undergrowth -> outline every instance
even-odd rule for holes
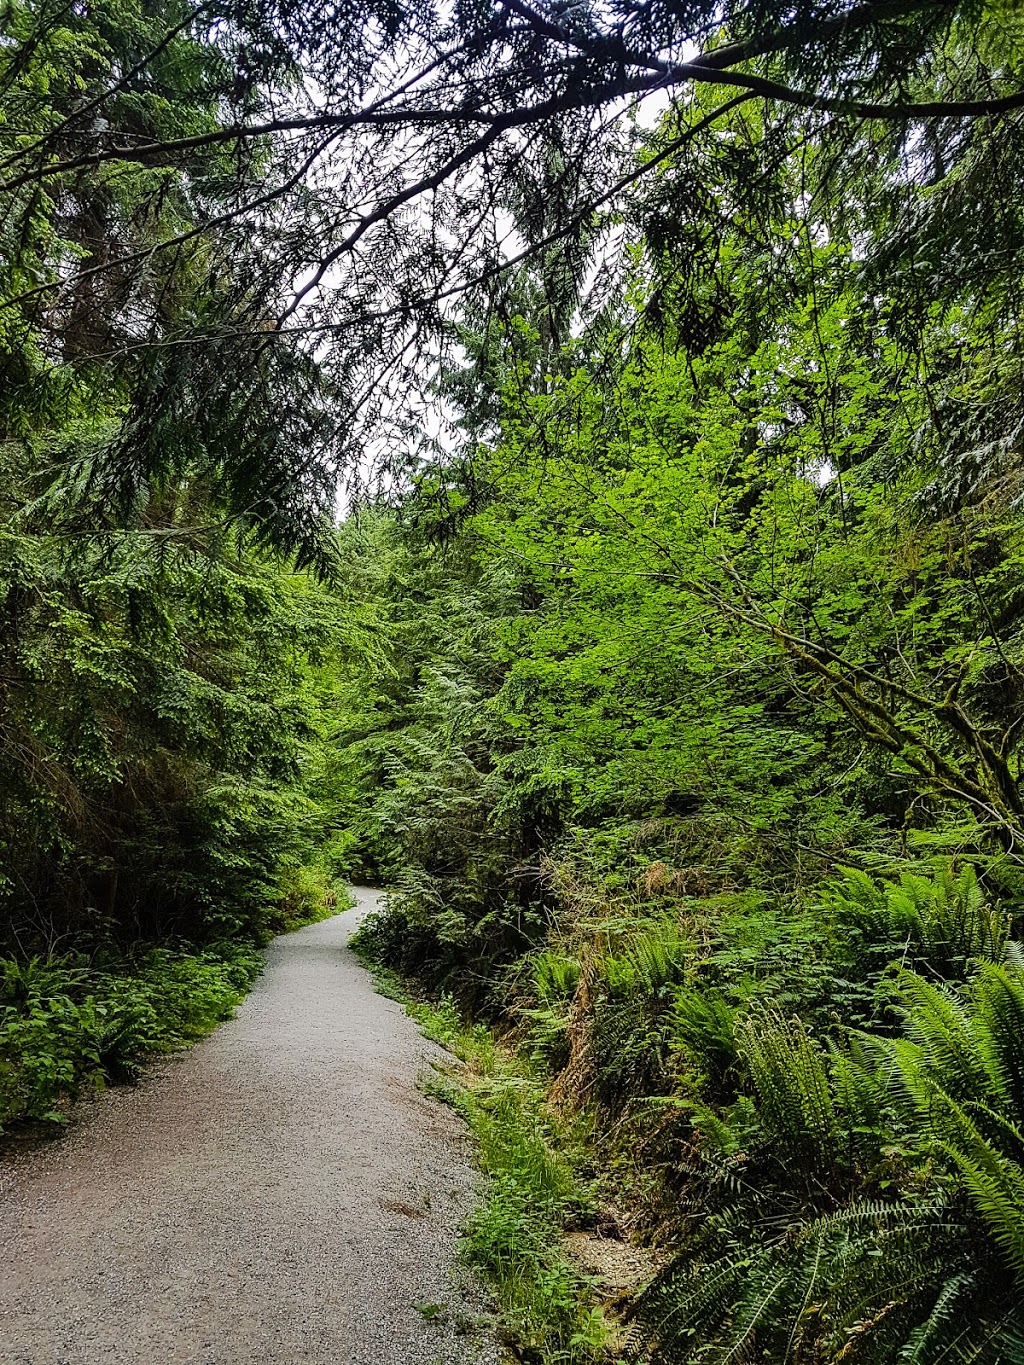
[[[223,939],[203,947],[138,945],[126,953],[109,950],[106,958],[77,953],[0,958],[0,1133],[17,1122],[65,1123],[69,1101],[84,1093],[136,1078],[148,1057],[177,1049],[204,1036],[232,1014],[262,969],[263,961],[256,942]],[[330,917],[351,902],[348,895],[319,864],[289,868],[284,872],[269,927],[278,932],[289,932]]]
[[[201,1037],[232,1013],[261,970],[263,960],[255,946],[222,941],[195,953],[153,947],[138,960],[100,968],[75,955],[52,959],[0,960],[0,1131],[17,1121],[66,1122],[67,1101],[84,1092],[136,1078],[147,1056],[176,1049]]]
[[[951,1365],[1024,1365],[1024,1078],[1019,1052],[1024,1023],[1024,963],[1015,904],[984,887],[971,864],[938,863],[880,879],[848,868],[811,891],[805,903],[772,905],[759,895],[670,899],[633,910],[595,901],[551,930],[546,944],[494,978],[504,997],[502,1045],[481,1024],[463,1025],[455,995],[410,1007],[426,1031],[464,1060],[467,1080],[452,1097],[475,1134],[489,1182],[486,1200],[468,1222],[467,1255],[492,1279],[519,1358],[543,1363],[609,1360],[617,1350],[651,1365],[725,1365],[754,1359],[799,1365]],[[623,1322],[611,1323],[594,1309],[595,1290],[558,1249],[564,1232],[594,1225],[597,1201],[630,1212],[619,1222],[635,1245],[654,1248],[647,1287],[635,1283]],[[385,925],[369,925],[366,944],[387,956],[403,928],[399,895]]]
[[[324,920],[352,906],[354,902],[349,892],[332,874],[331,870],[315,862],[287,868],[281,875],[279,886],[279,897],[271,924],[273,931],[279,933],[290,932]]]

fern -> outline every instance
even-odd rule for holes
[[[985,1349],[985,1338],[999,1332],[997,1322],[977,1312],[984,1288],[955,1210],[942,1203],[922,1206],[865,1203],[841,1212],[790,1224],[781,1237],[770,1224],[744,1224],[743,1216],[718,1221],[708,1228],[695,1249],[671,1262],[641,1299],[635,1309],[634,1358],[678,1365],[699,1361],[722,1365],[742,1359],[779,1362],[855,1360],[876,1365],[907,1361],[915,1365],[969,1357],[961,1352]],[[742,1246],[729,1248],[728,1241],[739,1234]],[[718,1257],[707,1258],[702,1252],[718,1247]]]
[[[1000,1096],[1014,1114],[1024,1120],[1024,978],[1021,971],[998,966],[985,965],[980,969],[971,990],[975,1019],[974,1036],[985,1060],[986,1068]]]
[[[1024,1113],[1019,1058],[1020,1022],[1024,1014],[1024,984],[1018,972],[992,964],[982,964],[973,983],[959,994],[907,973],[901,979],[901,994],[906,1012],[906,1036],[898,1040],[869,1040],[865,1045],[889,1060],[893,1082],[921,1136],[932,1141],[962,1185],[976,1213],[1019,1282],[1024,1285]]]
[[[719,992],[685,987],[676,989],[672,1010],[672,1027],[675,1045],[690,1065],[696,1068],[713,1088],[720,1088],[737,1061],[736,1019],[733,1009]]]
[[[904,965],[929,968],[949,979],[962,979],[971,959],[1001,961],[1006,953],[1010,925],[1008,916],[990,904],[970,863],[957,873],[949,863],[936,863],[931,877],[907,872],[896,881],[878,882],[859,869],[843,868],[839,880],[825,899],[848,942],[848,948],[862,964],[883,971],[892,960],[902,961]]]
[[[819,1164],[831,1165],[837,1155],[839,1133],[824,1057],[799,1020],[786,1020],[780,1013],[762,1007],[737,1023],[736,1030],[739,1054],[746,1066],[757,1095],[758,1110],[768,1135],[788,1154],[808,1158]]]

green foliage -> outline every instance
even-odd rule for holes
[[[502,1335],[517,1355],[544,1365],[583,1365],[604,1360],[611,1332],[602,1312],[591,1305],[587,1282],[561,1245],[564,1232],[593,1216],[593,1203],[585,1181],[578,1176],[572,1159],[575,1150],[544,1098],[544,1085],[524,1059],[498,1044],[485,1023],[470,1023],[450,993],[428,1000],[410,996],[404,981],[381,962],[381,916],[368,916],[352,943],[377,978],[378,988],[402,1001],[425,1035],[456,1057],[462,1066],[426,1083],[428,1090],[456,1108],[474,1136],[478,1158],[486,1178],[483,1199],[467,1218],[462,1247],[466,1261],[484,1275],[496,1295]],[[565,986],[572,969],[561,963],[540,970]]]
[[[704,614],[708,599],[665,571],[655,545],[653,489],[664,478],[665,537],[677,557],[700,521],[673,527],[695,478],[654,455],[627,491],[647,512],[628,534],[611,529],[626,503],[581,502],[572,482],[623,475],[615,461],[595,469],[592,462],[549,466],[528,485],[513,461],[517,513],[493,502],[478,518],[491,542],[463,541],[439,586],[434,552],[403,529],[409,572],[389,610],[419,594],[454,620],[453,594],[461,578],[487,658],[466,659],[464,634],[436,626],[423,646],[474,689],[438,692],[429,666],[400,696],[385,743],[393,759],[377,778],[349,767],[348,780],[371,801],[374,849],[388,842],[404,863],[387,912],[372,929],[374,951],[393,966],[449,987],[442,1041],[458,1038],[456,1000],[505,1018],[559,1105],[587,1112],[602,1196],[638,1207],[637,1232],[668,1244],[670,1264],[635,1305],[634,1346],[640,1357],[672,1362],[754,1359],[867,1362],[1018,1359],[1022,1332],[1014,1300],[1020,1241],[1020,1123],[1013,1106],[973,1074],[996,1046],[979,1031],[966,1033],[957,1055],[973,1090],[941,1100],[955,1073],[919,1081],[916,1101],[900,1069],[918,1066],[909,980],[932,982],[954,1016],[1014,953],[1014,851],[1001,851],[998,821],[968,821],[956,804],[969,794],[970,764],[939,781],[880,741],[874,751],[828,689],[811,690],[759,622]],[[507,1285],[509,1310],[528,1339],[538,1246],[517,1200],[535,1178],[517,1175],[479,1217],[482,1262]],[[888,639],[884,612],[870,636],[867,593],[845,600],[854,566],[846,546],[824,578],[836,585],[837,644],[859,663]],[[521,605],[488,628],[474,587],[510,548],[526,564]],[[882,726],[917,724],[902,700]],[[980,710],[1004,705],[977,675]],[[952,591],[940,561],[928,600]],[[786,553],[796,574],[807,543],[801,533]],[[858,695],[894,700],[865,680]],[[945,740],[933,757],[958,762]]]
[[[352,905],[352,898],[347,889],[339,887],[331,869],[318,862],[286,867],[281,876],[274,927],[287,932],[321,921]]]
[[[230,1009],[254,971],[253,947],[274,931],[320,915],[335,895],[331,872],[312,870],[331,816],[314,794],[315,755],[326,721],[325,665],[359,629],[357,607],[344,622],[341,599],[307,570],[330,568],[335,483],[321,367],[287,346],[267,347],[264,326],[276,299],[269,235],[232,230],[230,206],[261,191],[271,144],[252,144],[242,166],[221,137],[242,109],[256,113],[264,96],[239,93],[238,31],[174,0],[112,0],[58,10],[32,0],[2,5],[0,129],[4,211],[0,218],[0,951],[7,965],[0,1086],[0,1121],[51,1114],[62,1097],[107,1078],[129,1078],[147,1053],[197,1037]],[[185,139],[191,153],[106,167],[87,157],[72,173],[32,183],[34,172],[77,157],[93,134],[111,146]],[[295,70],[282,52],[260,59],[264,75]],[[220,332],[216,344],[191,344],[208,325]],[[208,223],[220,223],[216,242],[203,237]]]
[[[234,224],[234,209],[260,198],[273,149],[270,139],[251,142],[244,157],[233,156],[223,130],[243,114],[269,113],[268,92],[240,73],[251,64],[235,21],[211,24],[181,0],[108,0],[55,15],[40,0],[7,0],[0,58],[0,158],[5,166],[0,257],[0,446],[26,444],[36,483],[28,505],[75,515],[76,533],[129,527],[147,502],[213,501],[197,525],[242,530],[262,546],[294,550],[304,565],[326,566],[332,554],[329,519],[334,504],[333,441],[322,370],[295,347],[265,345],[267,320],[278,306],[283,273],[271,247],[272,231]],[[94,136],[107,146],[196,139],[192,155],[107,165],[75,161]],[[273,41],[254,65],[283,79],[295,68]],[[70,158],[72,176],[34,179]]]
[[[826,1169],[833,1164],[839,1134],[824,1056],[799,1020],[787,1021],[775,1011],[763,1010],[749,1015],[737,1025],[738,1050],[756,1096],[758,1113],[770,1142],[778,1149],[780,1160]]]
[[[339,599],[304,570],[330,568],[336,483],[321,367],[293,347],[265,344],[279,284],[269,233],[234,231],[231,208],[261,191],[273,146],[263,138],[237,160],[222,134],[239,117],[270,108],[258,80],[242,91],[240,31],[175,0],[111,0],[58,11],[32,0],[4,4],[0,67],[0,157],[5,169],[0,235],[0,951],[14,955],[137,952],[156,942],[258,941],[287,918],[312,913],[312,890],[295,882],[325,833],[327,814],[311,792],[313,756],[324,719],[323,665],[357,629],[358,608],[344,624]],[[93,135],[107,146],[184,140],[187,154],[108,166],[80,152]],[[291,78],[296,67],[273,43],[258,61],[262,77]],[[191,344],[207,326],[219,333],[217,342]],[[71,177],[50,170],[70,158]]]
[[[331,600],[302,578],[219,541],[159,549],[143,526],[124,533],[116,554],[97,546],[85,550],[50,531],[9,537],[9,556],[0,568],[7,610],[0,625],[6,704],[0,734],[0,783],[5,795],[0,826],[4,878],[0,886],[0,921],[31,940],[43,933],[130,937],[256,935],[269,926],[281,866],[307,861],[323,829],[323,814],[302,788],[306,757],[321,714],[315,657],[331,621]]]
[[[950,980],[963,980],[974,958],[999,962],[1005,953],[1011,925],[1007,912],[992,904],[973,867],[967,863],[957,875],[950,866],[939,863],[930,877],[904,872],[898,882],[879,883],[858,869],[840,869],[841,880],[830,892],[828,902],[840,932],[846,935],[852,960],[862,971],[881,970],[895,960],[913,968],[932,971]]]
[[[569,1007],[579,985],[581,966],[575,957],[553,951],[541,951],[531,957],[531,994],[537,1003],[522,1010],[523,1016],[529,1023],[529,1038],[534,1061],[555,1072],[562,1070],[569,1059]]]
[[[99,968],[75,958],[20,961],[6,958],[0,965],[0,1129],[19,1120],[65,1121],[65,1101],[85,1090],[100,1088],[109,1081],[133,1080],[148,1056],[178,1048],[200,1038],[232,1013],[260,970],[263,962],[254,948],[223,941],[194,954],[152,948],[135,963]]]
[[[728,1125],[711,1110],[696,1110],[714,1173],[716,1152],[730,1158],[735,1172],[767,1156],[783,1166],[772,1187],[754,1183],[751,1169],[716,1211],[708,1181],[710,1221],[640,1300],[638,1338],[656,1361],[725,1360],[744,1348],[778,1359],[1017,1360],[1020,1350],[1019,1284],[1024,1236],[1019,1046],[1024,990],[1017,968],[983,962],[965,987],[943,986],[905,970],[899,979],[904,1024],[898,1039],[866,1035],[828,1064],[800,1024],[763,1010],[740,1023],[741,1053],[754,1095],[740,1143],[736,1135],[742,1106],[734,1106]],[[872,1185],[889,1197],[867,1203],[855,1193],[844,1208],[819,1212],[822,1201],[841,1203],[852,1178],[854,1190]],[[952,882],[938,877],[931,894],[939,899]],[[802,1188],[799,1207],[785,1207]],[[870,1153],[874,1169],[860,1163]]]
[[[993,166],[1019,184],[1019,126],[996,147],[979,128],[923,158],[908,185],[892,141],[863,134],[827,153],[805,127],[788,141],[773,115],[747,101],[717,123],[716,149],[682,140],[676,114],[645,136],[651,194],[613,210],[626,242],[626,297],[607,296],[591,329],[562,320],[546,279],[525,269],[463,318],[467,365],[448,384],[467,431],[464,465],[442,461],[423,472],[370,561],[405,569],[400,583],[378,573],[374,590],[384,612],[430,620],[414,668],[386,712],[388,765],[347,771],[397,882],[390,909],[375,931],[385,958],[507,1022],[561,1111],[585,1114],[602,1196],[635,1210],[635,1232],[666,1245],[669,1264],[634,1305],[635,1354],[667,1362],[1003,1362],[1020,1360],[1021,1176],[1019,933],[1024,796],[1020,788],[1024,575],[1019,497],[1020,358],[1016,209],[1000,225],[1000,260],[979,240],[977,205],[997,190]],[[737,165],[757,166],[757,185],[735,194]]]
[[[981,965],[966,989],[954,992],[907,972],[900,980],[901,996],[906,1014],[905,1037],[884,1043],[875,1039],[874,1045],[890,1062],[902,1097],[924,1143],[931,1141],[962,1183],[965,1194],[1019,1281],[1024,1277],[1024,1079],[1020,1043],[1024,1021],[1024,980],[1019,969],[989,963]]]
[[[634,1342],[643,1357],[673,1365],[694,1361],[724,1362],[744,1356],[782,1361],[937,1362],[945,1359],[1016,1362],[1020,1360],[1020,1309],[984,1279],[992,1270],[981,1247],[967,1241],[954,1213],[945,1205],[862,1204],[824,1217],[788,1220],[783,1236],[767,1221],[754,1228],[744,1226],[749,1208],[730,1218],[713,1218],[684,1264],[676,1263],[664,1272],[639,1302]]]
[[[404,862],[387,912],[372,929],[374,951],[391,965],[449,987],[442,1041],[458,1038],[456,999],[505,1017],[560,1105],[587,1110],[604,1196],[638,1206],[638,1232],[668,1243],[670,1263],[635,1306],[634,1349],[652,1360],[932,1361],[1019,1359],[1021,1332],[1015,1301],[1021,1225],[1020,1118],[985,1070],[996,1044],[955,1020],[977,1009],[974,992],[1014,954],[1013,851],[1001,852],[998,820],[964,820],[987,731],[942,738],[928,700],[950,677],[919,620],[953,593],[971,609],[943,621],[966,640],[978,623],[945,555],[896,522],[881,493],[865,500],[859,546],[833,526],[827,499],[786,483],[808,524],[781,528],[778,483],[762,524],[723,510],[730,451],[717,471],[718,527],[691,501],[713,452],[637,450],[651,413],[630,409],[630,456],[590,450],[532,470],[522,450],[504,469],[505,492],[482,511],[437,582],[438,556],[406,528],[384,537],[408,574],[381,606],[432,621],[415,676],[389,701],[385,764],[346,770],[373,822],[369,846]],[[790,613],[811,591],[803,557],[817,536],[815,617],[854,674],[886,656],[894,616],[919,639],[913,702],[873,678],[856,680],[848,711],[837,683],[804,666],[757,614],[745,621],[709,536],[734,562],[749,554],[742,592],[756,593],[769,536]],[[510,1177],[500,1177],[471,1234],[480,1260],[498,1279],[519,1336],[529,1341],[538,1294],[556,1321],[568,1296],[585,1312],[586,1288],[537,1271],[553,1235],[536,1235],[528,1212],[547,1198],[527,1151]],[[912,978],[947,1002],[945,1033],[970,1091],[920,1071],[925,1014],[911,1008]],[[509,563],[523,564],[519,610],[503,588],[501,621],[489,623],[478,585]],[[968,669],[960,686],[976,700],[978,725],[1010,723],[1004,697]],[[922,724],[929,757],[862,734],[876,702],[881,736]],[[899,555],[916,555],[914,571],[873,618],[871,593],[884,591]],[[1014,531],[984,552],[1006,562],[1006,593],[1017,593]],[[736,504],[762,495],[763,468],[736,486]],[[725,397],[723,414],[706,416],[724,443],[735,414]],[[666,402],[691,380],[666,361]],[[516,1109],[507,1126],[530,1129]],[[834,534],[834,563],[820,548]],[[713,613],[710,594],[730,594]],[[1012,994],[998,1006],[1012,1020]]]
[[[672,1034],[676,1046],[682,1054],[688,1067],[697,1072],[697,1088],[720,1093],[725,1085],[731,1070],[739,1060],[736,1013],[717,990],[691,987],[677,990],[673,1003]]]
[[[559,1248],[559,1237],[568,1220],[578,1216],[584,1199],[565,1160],[552,1149],[550,1125],[545,1120],[540,1092],[524,1080],[500,1075],[487,1086],[478,1086],[463,1107],[477,1142],[488,1182],[484,1203],[471,1214],[466,1229],[466,1253],[470,1263],[482,1269],[494,1285],[504,1319],[519,1352],[551,1365],[579,1365],[601,1359],[608,1332],[599,1311],[588,1309],[584,1281]]]
[[[448,557],[425,550],[385,518],[368,515],[343,529],[347,594],[371,594],[377,629],[372,653],[353,656],[338,672],[330,712],[336,748],[323,773],[318,795],[350,837],[346,857],[355,876],[386,877],[393,885],[387,922],[378,928],[376,953],[400,972],[412,966],[434,986],[452,986],[476,999],[487,993],[487,974],[495,962],[509,961],[542,937],[547,920],[533,903],[524,865],[536,847],[545,796],[538,790],[508,806],[511,785],[501,765],[502,727],[491,716],[488,701],[501,677],[493,656],[494,618],[513,608],[505,575],[482,573],[472,554],[456,550]],[[517,865],[525,870],[518,881],[508,874]]]
[[[389,911],[360,932],[364,951],[444,992],[420,1021],[490,1079],[464,1102],[492,1182],[468,1245],[495,1280],[522,1349],[554,1362],[594,1359],[604,1331],[555,1241],[582,1202],[551,1115],[585,1112],[606,1184],[637,1194],[636,1233],[670,1243],[670,1264],[637,1306],[638,1350],[667,1361],[1019,1361],[1024,1208],[1019,905],[1024,889],[1024,540],[1020,515],[1022,116],[1012,102],[982,118],[852,117],[850,102],[1016,97],[1022,37],[1007,5],[706,4],[490,15],[383,3],[355,15],[261,2],[212,22],[176,0],[106,0],[62,10],[15,0],[0,60],[0,915],[6,974],[0,1114],[47,1116],[67,1096],[211,1026],[241,990],[252,950],[201,946],[252,943],[329,911],[339,876],[389,881]],[[403,405],[392,514],[363,505],[334,533],[339,465],[362,411],[394,407],[414,348],[434,373],[426,435]],[[592,141],[587,110],[665,82],[665,52],[714,50],[691,76],[771,80],[772,100],[692,88],[657,122],[615,120],[615,145]],[[426,43],[432,65],[373,126],[338,124],[398,51],[404,61]],[[511,187],[512,230],[541,253],[517,268],[475,201],[492,184]],[[486,1027],[463,1028],[465,1008],[512,1030],[537,1072],[501,1075]],[[348,211],[317,157],[354,131]],[[411,141],[387,129],[451,89],[465,102],[450,120],[433,108]],[[339,280],[333,306],[294,290],[314,260]],[[425,156],[432,208],[421,215],[403,177]],[[480,283],[458,318],[445,306],[454,269]],[[238,134],[283,112],[289,136]],[[440,348],[410,325],[427,298]],[[591,243],[602,263],[584,289]]]

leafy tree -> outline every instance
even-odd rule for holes
[[[87,311],[96,292],[144,289],[160,300],[190,292],[197,275],[218,282],[218,307],[207,308],[175,349],[248,365],[254,347],[266,365],[299,343],[320,359],[328,352],[349,445],[408,410],[411,387],[434,367],[451,334],[450,298],[472,291],[498,317],[501,280],[524,258],[539,262],[550,294],[576,290],[588,259],[613,260],[619,215],[637,197],[654,240],[670,246],[689,294],[695,338],[722,237],[720,206],[756,203],[765,234],[784,256],[792,239],[789,206],[771,193],[772,169],[805,147],[803,193],[842,216],[851,182],[871,184],[875,225],[884,227],[886,273],[903,274],[910,298],[920,294],[922,252],[944,273],[950,228],[973,233],[971,205],[982,195],[1010,251],[1017,248],[1021,35],[1014,7],[1001,0],[969,5],[922,0],[805,3],[785,15],[766,4],[657,6],[626,0],[609,8],[527,4],[517,0],[445,10],[425,1],[317,11],[279,0],[92,11],[59,18],[45,5],[9,2],[11,39],[2,50],[13,111],[0,188],[15,232],[13,298],[20,308]],[[161,204],[162,227],[140,247],[135,234],[83,227],[79,246],[66,217],[47,207],[82,191],[93,204],[127,187],[142,204]],[[670,101],[670,135],[650,155],[628,156],[649,141],[628,112],[647,98]],[[760,146],[732,135],[737,113],[763,123]],[[166,206],[166,183],[186,173],[191,203]],[[714,162],[725,196],[708,196],[698,166]],[[148,354],[164,339],[142,328],[127,344]],[[921,184],[933,187],[934,214],[915,211]],[[984,279],[986,252],[975,236],[971,257]],[[223,290],[224,261],[237,285]],[[406,440],[418,426],[398,416]],[[670,156],[678,171],[657,175]]]

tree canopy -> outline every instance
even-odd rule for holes
[[[938,251],[949,222],[936,203],[946,191],[976,223],[980,204],[1009,244],[1018,209],[1022,34],[1015,5],[900,0],[896,3],[748,4],[530,6],[504,0],[496,5],[327,7],[269,3],[64,7],[9,2],[0,69],[6,94],[0,181],[5,229],[4,325],[11,380],[52,384],[67,367],[106,366],[131,377],[136,458],[158,464],[161,418],[177,403],[215,414],[222,453],[240,443],[230,415],[239,405],[295,414],[293,428],[236,456],[239,506],[252,502],[255,460],[275,486],[277,529],[319,504],[303,459],[338,469],[383,449],[393,465],[425,426],[408,401],[451,347],[458,298],[496,309],[518,260],[548,261],[548,293],[590,294],[593,314],[607,297],[591,276],[621,281],[622,215],[640,215],[653,242],[669,244],[677,277],[713,273],[724,204],[746,205],[785,254],[794,195],[778,195],[777,170],[802,151],[799,192],[840,217],[851,208],[851,184],[872,186],[853,203],[887,217],[889,253]],[[228,374],[247,375],[247,386],[208,405],[193,401]],[[323,383],[344,419],[328,432],[317,421]],[[920,221],[922,185],[933,186],[931,228]],[[753,146],[746,132],[753,109],[759,130]],[[304,401],[281,404],[282,392],[301,392]],[[957,268],[981,268],[977,253]]]

